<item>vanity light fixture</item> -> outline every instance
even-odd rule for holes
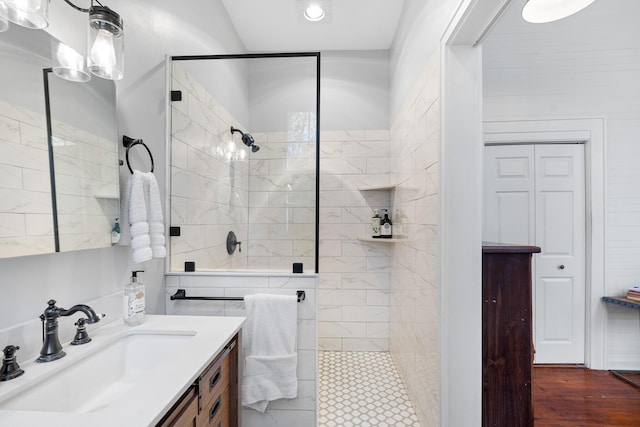
[[[0,0],[0,3],[4,2],[6,6],[6,13],[5,17],[10,21],[16,24],[27,28],[36,29],[42,29],[47,27],[48,25],[49,0]]]
[[[91,5],[88,9],[77,6],[69,0],[63,0],[69,5],[78,11],[89,14],[86,61],[81,55],[68,46],[61,44],[52,49],[53,59],[53,71],[59,76],[68,80],[77,81],[87,81],[88,74],[86,70],[99,77],[111,80],[119,80],[123,78],[124,64],[124,42],[123,21],[119,14],[107,7],[102,5],[98,0],[91,0]],[[0,0],[0,5],[4,3],[7,7],[6,16],[8,20],[24,27],[38,29],[46,28],[49,24],[48,19],[49,0]],[[79,57],[85,66],[80,66]],[[94,7],[94,1],[99,5]]]
[[[574,14],[592,4],[596,0],[527,0],[522,10],[522,15],[523,19],[531,23],[544,23],[556,21]]]
[[[320,21],[325,17],[325,13],[322,7],[318,4],[311,4],[304,10],[304,17],[308,20],[314,22]]]
[[[86,82],[90,80],[91,76],[87,69],[85,58],[73,48],[57,40],[52,38],[51,44],[52,60],[52,70],[54,74],[66,80],[77,82]]]
[[[5,0],[0,0],[0,32],[8,31],[9,27],[9,22],[7,18],[7,7],[4,1]]]

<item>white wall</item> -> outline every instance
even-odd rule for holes
[[[640,214],[640,194],[638,190],[640,154],[640,112],[638,71],[640,67],[640,28],[635,21],[640,14],[640,3],[624,0],[612,0],[604,2],[596,2],[578,14],[557,22],[541,25],[528,24],[520,18],[520,8],[513,5],[492,31],[484,43],[484,120],[585,117],[604,117],[606,121],[606,208],[605,238],[606,244],[605,277],[605,293],[609,295],[624,295],[627,288],[640,282]],[[640,365],[640,326],[637,312],[622,308],[608,307],[605,366],[609,368],[638,369]]]
[[[321,129],[331,131],[360,130],[376,130],[389,128],[389,104],[390,96],[389,51],[348,51],[342,52],[330,51],[321,53]]]
[[[164,196],[165,162],[165,70],[164,62],[166,54],[193,54],[242,53],[244,49],[220,1],[204,2],[190,8],[169,0],[145,3],[114,0],[108,5],[122,15],[125,23],[125,78],[117,83],[118,95],[118,118],[120,135],[124,134],[143,139],[153,152],[156,168],[155,173]],[[138,265],[132,264],[128,247],[118,246],[112,248],[0,260],[0,272],[3,296],[0,300],[0,329],[37,317],[43,312],[48,299],[55,298],[62,307],[100,297],[122,289],[132,269],[143,269],[147,271],[141,278],[147,285],[147,308],[150,313],[164,313],[164,295],[161,291],[164,279],[164,260],[154,260]],[[71,45],[85,39],[86,15],[73,10],[63,2],[52,2],[50,33]],[[121,179],[127,180],[128,170],[121,168]],[[41,340],[39,336],[24,339]],[[120,145],[121,158],[125,155]],[[142,156],[136,161],[145,161]]]
[[[452,399],[447,394],[447,384],[441,382],[442,357],[450,357],[439,336],[440,326],[446,317],[442,310],[440,295],[447,283],[440,283],[441,243],[445,237],[441,235],[439,213],[441,208],[440,179],[441,143],[440,114],[442,100],[440,92],[440,41],[459,1],[430,1],[407,0],[391,54],[391,177],[400,184],[393,199],[394,207],[403,211],[403,224],[413,241],[392,248],[390,271],[391,297],[390,307],[391,337],[391,352],[422,426],[447,423],[447,418],[441,411],[475,414],[478,390],[458,385],[465,393]],[[482,354],[470,354],[466,348],[455,348],[451,350],[479,360]]]

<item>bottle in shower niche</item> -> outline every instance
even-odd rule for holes
[[[137,273],[144,272],[141,270],[136,271],[132,271],[131,281],[125,286],[123,300],[123,313],[124,321],[127,325],[132,326],[139,325],[144,321],[145,311],[145,289],[144,284],[138,282]]]
[[[111,236],[111,241],[112,245],[115,245],[119,243],[120,237],[120,230],[119,217],[118,219],[116,216],[114,225],[112,229]]]
[[[374,238],[380,238],[381,236],[381,219],[379,215],[379,211],[378,209],[374,209],[374,214],[371,220],[371,237]]]
[[[390,218],[389,217],[387,210],[385,208],[384,212],[384,216],[381,220],[381,237],[384,238],[392,238],[392,222]]]

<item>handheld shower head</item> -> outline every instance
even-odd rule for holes
[[[250,147],[253,153],[257,152],[260,148],[259,146],[255,145],[255,141],[252,135],[251,135],[233,127],[231,127],[231,133],[239,132],[241,135],[241,139],[244,144],[248,147]]]

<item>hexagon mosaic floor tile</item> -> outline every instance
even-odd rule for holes
[[[319,354],[318,415],[318,427],[421,427],[390,355],[385,352],[364,352],[322,351]]]

